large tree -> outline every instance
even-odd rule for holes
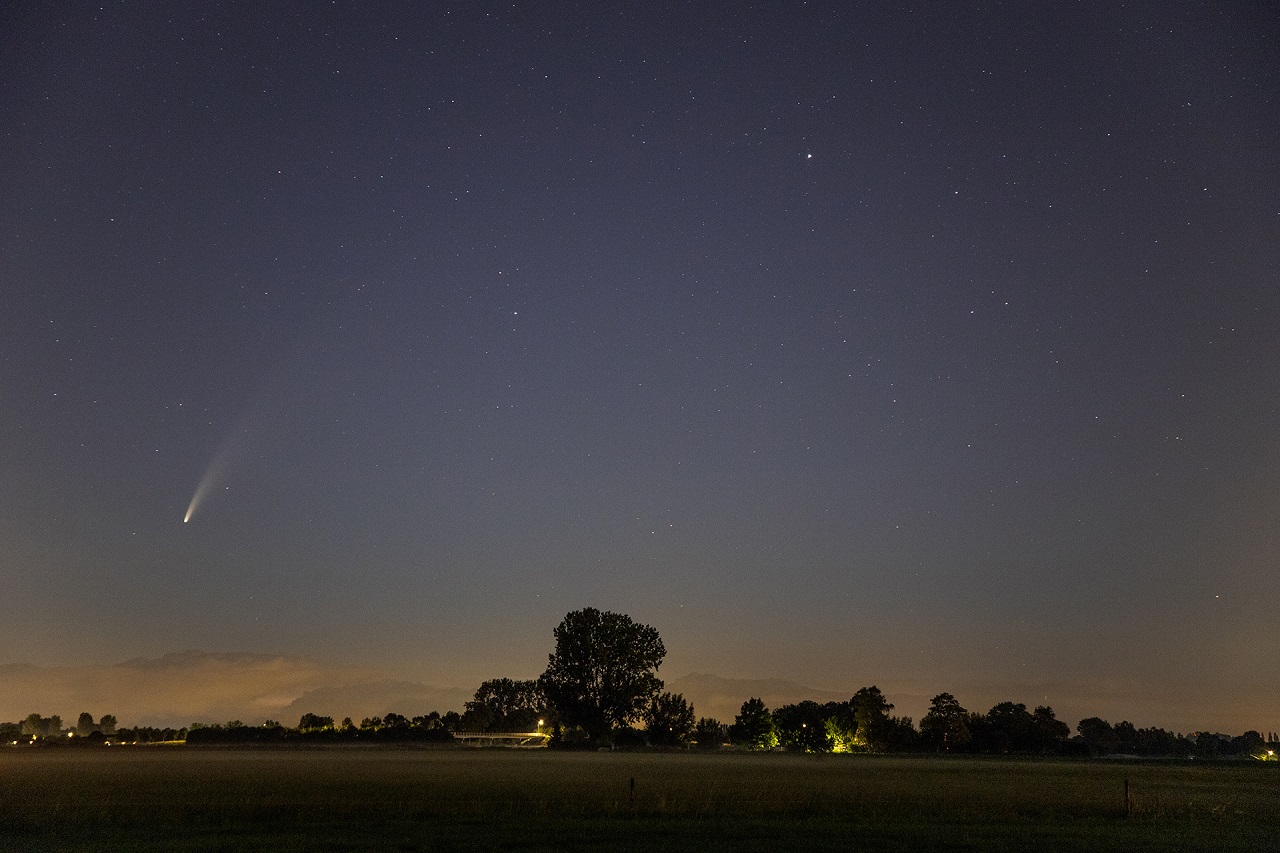
[[[568,613],[554,632],[556,643],[547,668],[540,681],[547,703],[556,713],[561,725],[582,727],[594,742],[608,741],[614,728],[624,726],[637,718],[664,686],[655,673],[665,656],[665,648],[656,629],[635,622],[627,615],[586,608]]]

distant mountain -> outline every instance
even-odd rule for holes
[[[393,711],[409,717],[432,712],[462,711],[478,685],[439,686],[398,678],[396,673],[369,666],[340,665],[305,657],[189,650],[109,665],[71,666],[0,664],[0,721],[18,721],[33,713],[61,716],[65,724],[73,723],[81,712],[114,715],[123,726],[188,726],[193,722],[216,723],[237,719],[254,725],[270,718],[293,726],[305,712],[358,721]],[[1135,725],[1157,725],[1185,732],[1213,726],[1225,731],[1264,730],[1275,703],[1264,685],[1241,706],[1236,718],[1226,718],[1209,706],[1210,694],[1206,694],[1203,709],[1176,692],[1176,685],[1141,693],[1135,685],[1074,682],[972,683],[966,686],[881,680],[878,684],[899,715],[912,716],[918,725],[933,695],[952,686],[962,705],[981,714],[1000,701],[1024,702],[1028,708],[1051,703],[1059,718],[1073,726],[1078,719],[1094,715],[1114,720],[1132,719],[1133,709],[1156,697],[1177,711],[1161,718],[1135,718]],[[770,709],[801,701],[847,701],[863,683],[850,684],[840,692],[782,679],[729,678],[707,673],[693,673],[666,680],[666,690],[684,695],[699,716],[731,723],[745,700],[758,696]]]
[[[410,717],[432,712],[462,711],[466,702],[474,698],[475,688],[448,688],[434,687],[414,682],[385,679],[378,681],[368,681],[339,686],[327,686],[308,691],[292,701],[281,713],[281,722],[294,723],[304,714],[311,713],[333,717],[336,721],[348,716],[357,724],[365,717],[384,716],[391,711]]]
[[[112,713],[123,725],[186,726],[194,722],[214,723],[237,719],[254,725],[270,718],[292,726],[306,712],[358,721],[393,711],[410,717],[431,712],[462,711],[478,684],[463,688],[431,685],[395,678],[393,674],[370,667],[336,665],[309,658],[245,653],[221,653],[190,650],[149,658],[135,658],[115,665],[42,667],[23,664],[0,665],[0,721],[18,721],[33,712],[46,716],[56,714],[71,722],[84,710],[97,717]],[[820,702],[848,700],[853,692],[834,692],[780,679],[740,679],[697,672],[667,681],[666,689],[684,695],[699,715],[731,722],[746,699],[759,696],[770,708],[807,699]]]
[[[852,690],[846,693],[820,689],[781,679],[752,679],[726,678],[710,674],[695,673],[667,681],[665,690],[683,695],[693,706],[698,717],[711,717],[725,723],[731,723],[739,712],[743,703],[750,698],[760,698],[771,709],[805,700],[812,700],[821,703],[832,701],[846,701],[852,697]]]
[[[391,679],[386,672],[368,667],[329,664],[309,658],[239,653],[216,653],[191,650],[150,658],[137,658],[114,665],[41,667],[24,664],[0,665],[0,721],[17,721],[32,713],[61,716],[65,722],[73,722],[80,712],[115,715],[121,725],[186,726],[196,721],[210,723],[239,719],[252,725],[272,718],[291,725],[305,712],[358,719],[393,711],[409,716],[438,711],[460,710],[474,690],[442,688]]]

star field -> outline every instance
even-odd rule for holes
[[[2,662],[107,661],[192,648],[296,654],[383,664],[412,677],[457,685],[540,671],[551,629],[566,611],[588,605],[625,612],[663,632],[672,674],[784,675],[828,689],[895,683],[959,695],[991,685],[1027,703],[1064,685],[1140,722],[1263,713],[1277,696],[1257,681],[1280,642],[1267,593],[1280,555],[1274,485],[1280,472],[1280,136],[1276,24],[1266,3],[768,4],[730,10],[685,3],[274,4],[107,4],[1,12],[0,162],[0,541]]]

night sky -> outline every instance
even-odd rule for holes
[[[449,686],[540,674],[562,615],[585,605],[623,612],[660,630],[670,654],[660,674],[787,679],[848,694],[869,683],[926,697],[945,690],[981,711],[980,696],[1051,705],[1149,724],[1237,731],[1276,728],[1280,523],[1280,21],[1271,2],[580,3],[109,3],[5,4],[0,32],[0,663],[98,665],[192,649],[308,657]]]

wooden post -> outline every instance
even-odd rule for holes
[[[633,810],[634,806],[635,780],[634,776],[630,778],[629,795],[629,805]]]
[[[1132,816],[1132,805],[1133,805],[1130,793],[1130,786],[1128,778],[1124,779],[1124,792],[1125,812],[1127,817]]]

